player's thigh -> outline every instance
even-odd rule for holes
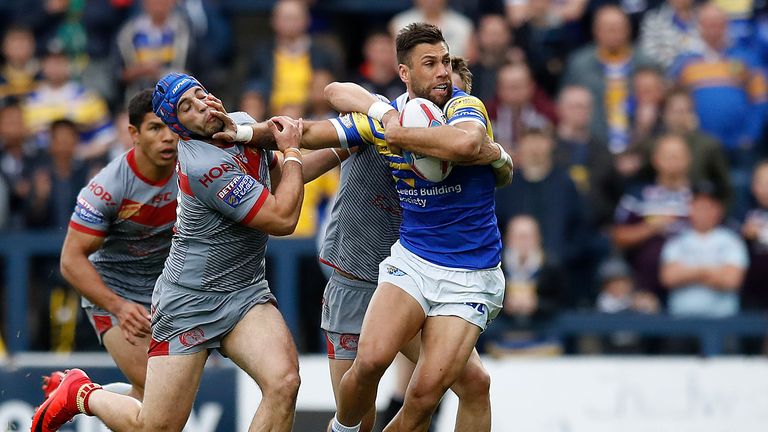
[[[189,417],[200,382],[208,355],[208,351],[200,351],[193,354],[156,356],[149,358],[147,365],[147,376],[142,409],[140,415],[141,423],[146,431],[164,430],[173,431],[181,431]]]
[[[430,385],[450,386],[463,371],[473,351],[480,332],[480,328],[457,316],[432,316],[427,318],[422,331],[422,338],[421,356],[418,367],[420,377],[429,377],[434,381]]]
[[[222,339],[221,348],[222,352],[253,378],[260,386],[277,379],[296,373],[298,369],[298,354],[291,334],[281,314],[273,304],[268,303],[254,305],[238,323],[231,332]]]
[[[358,357],[372,355],[391,357],[390,362],[402,347],[415,337],[425,320],[425,313],[420,303],[409,294],[394,284],[383,282],[378,287],[373,296],[365,315],[358,347]]]
[[[119,327],[112,327],[102,335],[102,341],[105,348],[110,354],[118,367],[126,376],[132,384],[141,388],[144,387],[147,368],[148,351],[150,338],[148,337],[137,339],[137,345],[133,345],[128,342],[123,335]]]

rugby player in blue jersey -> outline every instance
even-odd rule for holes
[[[421,331],[421,354],[401,411],[385,430],[426,431],[433,412],[445,392],[461,374],[473,350],[478,336],[500,309],[504,292],[504,280],[500,268],[501,241],[494,212],[494,173],[490,166],[457,166],[445,180],[437,184],[420,179],[404,163],[399,149],[414,151],[426,148],[446,154],[445,159],[472,159],[493,132],[482,102],[451,85],[450,55],[440,30],[431,24],[411,24],[399,33],[396,41],[400,75],[409,93],[394,104],[400,110],[407,98],[422,97],[432,101],[444,109],[448,125],[430,128],[401,128],[391,106],[380,101],[355,84],[332,84],[325,92],[337,110],[344,112],[363,112],[384,121],[386,143],[377,145],[377,150],[388,158],[399,195],[404,199],[416,193],[425,198],[426,206],[418,208],[411,200],[401,199],[403,215],[399,241],[392,247],[391,255],[379,267],[379,285],[367,310],[354,363],[341,380],[337,415],[331,427],[337,432],[354,432],[359,430],[360,421],[374,403],[379,380],[400,349]],[[360,133],[366,140],[377,131],[361,132],[362,115],[355,115],[356,128],[349,128],[347,138],[352,142]],[[490,429],[489,423],[472,430]]]

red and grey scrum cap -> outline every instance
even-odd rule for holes
[[[183,139],[190,139],[195,134],[184,126],[178,119],[176,110],[179,100],[184,93],[192,87],[199,86],[205,93],[209,93],[193,76],[180,73],[172,72],[167,74],[157,82],[153,94],[152,101],[153,111],[171,130],[179,135]]]

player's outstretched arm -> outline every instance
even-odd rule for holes
[[[70,227],[65,238],[61,254],[60,267],[63,276],[80,294],[101,308],[106,310],[118,317],[123,335],[128,342],[135,345],[138,338],[146,337],[150,332],[150,318],[143,306],[129,301],[120,297],[105,285],[92,263],[88,260],[88,256],[98,250],[104,242],[104,238],[96,235],[87,234],[76,230]]]
[[[224,124],[224,130],[213,135],[213,139],[228,142],[241,142],[246,145],[251,145],[273,150],[277,149],[275,138],[270,129],[267,121],[249,125],[236,125],[228,115],[220,100],[210,94],[206,97],[206,104],[212,109],[211,113],[221,120]],[[312,150],[336,147],[340,145],[336,130],[328,120],[318,121],[311,121],[303,120],[303,129],[301,147]]]
[[[274,137],[278,147],[286,156],[282,163],[279,182],[273,194],[268,194],[257,214],[248,222],[248,226],[276,236],[290,235],[294,231],[299,217],[304,191],[304,182],[302,170],[303,158],[299,148],[302,132],[302,120],[295,121],[287,117],[277,117],[268,121],[267,123]]]
[[[486,128],[481,124],[476,122],[463,122],[453,126],[446,125],[428,128],[403,128],[398,122],[385,118],[385,136],[387,143],[393,146],[414,152],[453,162],[468,162],[478,158],[482,147],[487,138]]]
[[[381,102],[378,98],[359,85],[354,83],[346,83],[334,82],[327,85],[324,90],[324,95],[326,99],[336,111],[343,113],[357,112],[362,113],[366,113],[370,116],[381,120],[381,116],[371,116],[370,109],[377,102],[387,105],[385,102]]]

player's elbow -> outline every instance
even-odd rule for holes
[[[333,82],[325,86],[323,94],[325,99],[333,105],[334,101],[337,100],[341,91],[342,84],[338,82]]]
[[[287,236],[292,234],[295,230],[297,225],[297,221],[289,222],[283,222],[275,225],[269,234],[275,236]]]
[[[465,133],[456,143],[454,150],[456,160],[461,161],[467,161],[475,159],[478,155],[483,142],[482,136],[475,136],[478,134],[469,133]]]

